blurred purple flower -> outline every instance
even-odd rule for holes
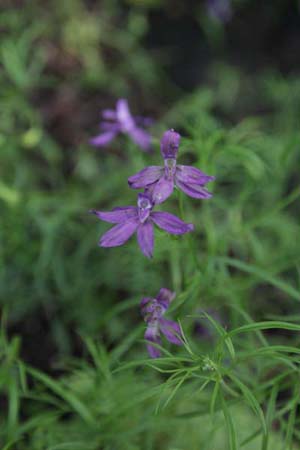
[[[146,331],[144,336],[147,341],[151,343],[161,344],[160,332],[164,334],[168,341],[176,345],[182,345],[180,326],[175,321],[168,320],[163,317],[171,302],[176,295],[167,288],[161,288],[156,298],[151,298],[147,297],[142,299],[140,306],[141,306],[141,313],[147,325]],[[149,343],[146,347],[151,358],[158,358],[161,354],[159,349]]]
[[[154,244],[154,224],[171,234],[178,235],[184,234],[193,230],[194,228],[193,224],[186,223],[174,215],[166,212],[152,212],[153,205],[154,206],[148,194],[138,194],[137,207],[131,206],[114,208],[111,212],[103,212],[94,210],[90,211],[100,219],[116,225],[103,235],[98,244],[102,247],[111,247],[120,246],[127,242],[130,237],[136,232],[138,243],[144,255],[150,258],[152,257]]]
[[[104,120],[99,124],[103,132],[90,140],[90,144],[97,147],[101,147],[106,145],[112,141],[116,136],[117,134],[122,133],[129,135],[134,142],[144,151],[151,151],[151,137],[149,133],[143,130],[140,126],[147,126],[152,124],[152,120],[148,118],[137,117],[133,117],[130,112],[127,100],[125,99],[119,99],[116,104],[116,110],[107,109],[102,112],[102,116]]]
[[[226,23],[231,19],[233,11],[232,10],[232,5],[230,0],[207,0],[206,3],[207,10],[209,15],[214,19],[219,22]]]
[[[128,179],[129,186],[134,189],[145,188],[155,204],[159,204],[165,201],[172,193],[175,185],[186,194],[191,197],[199,199],[208,199],[213,195],[204,188],[205,184],[215,179],[215,176],[209,176],[198,169],[191,166],[181,165],[177,164],[177,156],[180,140],[180,135],[172,129],[165,132],[161,140],[161,152],[164,159],[164,167],[160,166],[150,166],[145,168]]]

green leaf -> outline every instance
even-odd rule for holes
[[[222,392],[220,391],[221,404],[224,417],[227,430],[228,434],[229,446],[229,450],[238,450],[237,437],[234,424],[233,421],[229,408],[227,406],[226,401],[224,397]]]
[[[279,385],[275,383],[272,389],[267,408],[266,418],[267,432],[263,437],[261,450],[267,450],[268,448],[269,438],[271,430],[273,420],[274,420],[275,411],[276,407],[276,401],[279,389]]]
[[[33,368],[27,367],[28,373],[45,385],[57,395],[61,397],[65,402],[69,404],[74,411],[87,423],[91,425],[95,426],[97,423],[95,419],[91,413],[83,403],[77,398],[75,394],[69,391],[67,387],[62,385],[58,382],[53,380],[47,375]]]
[[[207,313],[203,312],[203,313],[205,316],[210,322],[214,327],[219,335],[223,338],[226,337],[225,342],[226,345],[228,349],[230,355],[233,360],[235,357],[235,350],[233,344],[231,340],[228,336],[227,332],[223,329],[221,325],[209,315]]]
[[[216,381],[214,387],[211,398],[210,403],[210,412],[211,418],[213,421],[213,417],[215,412],[215,406],[217,398],[219,393],[220,383],[219,381]]]
[[[263,412],[257,400],[248,387],[237,377],[231,373],[228,373],[228,375],[232,380],[239,388],[243,395],[246,401],[250,406],[259,419],[264,433],[265,435],[267,432],[267,428]]]
[[[294,431],[296,424],[296,416],[297,410],[299,403],[299,393],[300,385],[299,380],[295,385],[293,395],[293,399],[294,403],[290,411],[286,430],[285,443],[284,450],[293,450],[293,437]]]
[[[230,266],[234,267],[247,273],[255,275],[259,278],[265,281],[281,290],[297,301],[300,301],[300,292],[292,286],[287,283],[279,278],[276,277],[270,274],[263,269],[236,259],[232,258],[224,257],[220,257],[218,260]]]
[[[259,330],[280,329],[292,331],[300,331],[300,325],[295,324],[293,323],[278,321],[265,321],[263,322],[258,322],[250,324],[245,325],[237,328],[227,333],[225,340],[226,338],[234,336],[238,334],[256,331]]]

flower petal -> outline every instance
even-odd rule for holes
[[[99,128],[105,132],[109,131],[112,132],[119,132],[120,130],[121,129],[119,124],[117,123],[110,122],[106,121],[102,121],[99,126],[101,127]]]
[[[160,204],[164,202],[172,193],[174,189],[174,183],[173,179],[168,179],[164,176],[159,179],[160,180],[151,187],[150,188],[150,192],[152,199],[152,201],[156,204]]]
[[[209,192],[203,187],[196,184],[188,183],[184,183],[177,180],[176,184],[179,189],[180,189],[186,194],[191,197],[199,199],[208,199],[212,197],[212,194]]]
[[[149,324],[146,330],[144,337],[148,342],[152,342],[161,345],[161,340],[159,335],[159,331],[158,322],[154,322],[154,323]],[[160,357],[161,353],[159,349],[148,343],[147,348],[148,352],[151,358],[156,358]]]
[[[107,144],[113,140],[117,133],[117,131],[107,131],[95,137],[90,139],[89,143],[94,146],[99,147],[107,145]]]
[[[166,288],[161,288],[157,296],[156,295],[156,299],[160,305],[164,308],[164,311],[166,311],[170,304],[173,299],[175,298],[176,294],[170,290]]]
[[[142,150],[146,151],[150,151],[151,149],[151,135],[147,132],[142,129],[135,126],[127,130],[126,130],[128,134],[137,145],[141,147]]]
[[[117,116],[115,111],[111,109],[104,109],[102,112],[102,117],[107,120],[116,120]]]
[[[182,345],[182,342],[180,338],[182,336],[181,332],[180,327],[176,322],[162,318],[159,321],[160,329],[163,334],[164,334],[168,341],[176,345]]]
[[[136,230],[138,226],[138,221],[134,219],[131,219],[123,223],[118,224],[112,228],[101,237],[99,244],[102,247],[113,247],[122,245],[133,235]]]
[[[209,182],[215,180],[215,178],[216,177],[207,175],[201,171],[197,168],[190,166],[181,165],[177,165],[176,170],[176,179],[184,183],[191,183],[199,185],[204,185]]]
[[[231,1],[229,0],[207,0],[206,5],[207,11],[209,16],[214,20],[220,23],[220,22],[224,24],[228,22],[231,18],[233,13],[232,8]]]
[[[160,166],[150,166],[145,168],[139,172],[133,175],[128,178],[128,183],[131,188],[136,189],[144,188],[149,185],[155,182],[159,179],[163,172],[163,168]]]
[[[153,253],[154,241],[154,234],[153,225],[150,221],[146,221],[145,223],[139,225],[137,229],[137,237],[138,243],[141,249],[141,250],[146,257],[151,258]]]
[[[145,297],[141,299],[140,305],[141,313],[143,317],[149,312],[148,309],[149,305],[153,300],[153,298],[149,297]]]
[[[116,111],[117,119],[120,124],[122,127],[122,131],[126,132],[135,126],[135,123],[133,118],[130,112],[127,100],[125,99],[119,99],[117,102],[116,107]]]
[[[136,218],[138,217],[137,208],[133,206],[129,206],[125,207],[118,207],[109,212],[105,212],[94,210],[89,211],[100,219],[107,222],[112,223],[121,223],[126,221],[129,219]]]
[[[180,142],[180,134],[176,132],[172,129],[170,129],[163,134],[160,145],[162,157],[166,159],[172,158],[170,159],[176,159]]]
[[[174,215],[166,212],[152,212],[150,216],[154,223],[161,228],[171,234],[180,235],[191,231],[195,228],[193,224],[186,223]]]

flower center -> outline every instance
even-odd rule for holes
[[[171,179],[173,179],[176,171],[176,159],[172,158],[166,158],[164,161],[165,170],[165,174],[166,178]]]
[[[138,211],[140,222],[143,223],[147,220],[151,212],[153,206],[152,203],[148,197],[144,194],[139,194],[138,197]]]
[[[153,323],[160,319],[164,313],[164,308],[160,305],[156,299],[154,299],[149,303],[151,304],[147,305],[146,312],[144,319],[145,321],[149,323]]]

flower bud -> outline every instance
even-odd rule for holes
[[[178,151],[180,140],[180,134],[179,134],[172,129],[165,132],[161,140],[161,150],[162,156],[166,159],[176,159]]]

